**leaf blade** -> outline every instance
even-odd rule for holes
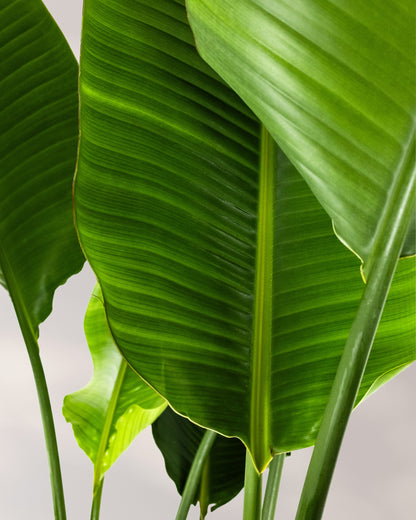
[[[72,212],[72,182],[75,166],[78,134],[77,63],[62,34],[41,1],[11,2],[1,1],[0,74],[1,81],[0,108],[2,115],[0,126],[0,191],[1,195],[0,214],[0,239],[1,255],[13,271],[13,275],[0,274],[0,282],[12,293],[19,291],[35,334],[39,325],[51,311],[53,294],[56,288],[70,276],[80,270],[84,261],[74,228]]]
[[[201,489],[195,496],[194,505],[199,499],[202,512],[206,502],[206,509],[210,504],[214,504],[212,510],[219,508],[235,497],[244,485],[245,448],[239,439],[217,436],[211,450],[207,464],[210,468],[205,476],[204,483],[203,498]],[[182,495],[188,474],[196,452],[204,434],[204,430],[186,419],[176,414],[169,407],[152,425],[152,431],[154,439],[164,458],[167,472],[170,477],[175,483],[178,493]]]
[[[108,329],[100,289],[98,284],[93,292],[85,318],[85,330],[94,365],[93,377],[86,387],[66,396],[63,405],[63,414],[66,420],[72,424],[75,436],[79,445],[94,464],[94,494],[98,490],[105,473],[140,432],[155,420],[166,407],[165,401],[150,388],[134,373],[121,356],[113,342]]]
[[[414,20],[415,12],[413,2],[392,0],[383,4],[384,18],[376,7],[360,0],[352,2],[306,2],[300,0],[289,5],[285,1],[263,2],[245,1],[236,8],[229,2],[206,2],[202,0],[189,0],[187,4],[189,16],[196,35],[198,48],[204,57],[241,96],[261,119],[308,183],[333,220],[338,235],[365,263],[379,238],[376,234],[379,219],[389,205],[395,206],[390,191],[406,149],[414,139],[416,99],[414,85],[415,57]],[[414,237],[409,234],[406,252],[415,251]]]
[[[258,243],[260,125],[246,107],[198,57],[192,43],[182,3],[163,2],[171,17],[167,20],[155,6],[142,1],[139,7],[124,3],[121,10],[122,25],[112,34],[107,20],[114,9],[114,3],[93,0],[85,12],[84,62],[81,66],[81,102],[82,141],[75,190],[77,222],[84,249],[102,285],[111,331],[128,362],[167,399],[173,408],[196,423],[230,436],[237,436],[253,451],[258,469],[265,468],[272,452],[286,452],[313,444],[341,352],[363,288],[355,258],[335,239],[329,220],[283,152],[277,151],[275,179],[273,238],[273,313],[271,327],[272,344],[270,376],[258,393],[264,392],[269,424],[265,429],[250,428],[255,420],[251,398],[255,378],[253,372],[255,349],[252,344],[256,287],[256,250]],[[405,308],[401,322],[396,312],[386,314],[364,384],[369,386],[388,367],[413,360],[414,265],[402,264],[408,283],[400,284],[400,297]],[[102,65],[98,43],[104,34],[112,50],[110,64]],[[405,338],[398,353],[388,347],[392,330]]]

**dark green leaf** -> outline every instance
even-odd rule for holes
[[[215,504],[213,510],[225,504],[237,495],[244,485],[244,473],[246,449],[239,439],[217,436],[213,446],[203,474],[202,490],[200,489],[193,503],[196,504],[203,494],[202,500],[206,501],[206,505]],[[152,432],[157,445],[162,452],[168,474],[175,483],[178,493],[182,494],[194,457],[205,431],[204,429],[192,423],[188,420],[178,415],[169,408],[152,424]]]
[[[77,95],[78,65],[62,34],[40,0],[0,0],[0,256],[0,281],[9,291],[15,304],[18,299],[24,308],[35,335],[39,324],[51,313],[54,290],[82,267],[84,260],[78,242],[73,222],[72,205],[72,182],[75,168],[78,132],[78,99]]]

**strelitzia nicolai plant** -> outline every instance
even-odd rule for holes
[[[364,2],[292,2],[290,7],[281,1],[187,1],[163,1],[87,0],[84,5],[80,79],[80,135],[74,198],[77,231],[83,250],[100,283],[110,335],[130,366],[179,413],[207,430],[193,464],[177,518],[185,518],[190,504],[198,496],[205,515],[214,484],[208,477],[207,458],[216,433],[240,439],[247,448],[244,518],[272,518],[285,453],[317,443],[296,518],[320,518],[346,423],[353,407],[387,378],[414,359],[414,259],[400,259],[380,326],[380,320],[398,258],[414,254],[414,71],[409,64],[414,38],[414,5],[390,0],[377,13]],[[12,227],[3,199],[1,270],[19,316],[27,314],[15,294],[23,294],[35,307],[46,290],[30,291],[18,280],[11,244],[26,243],[33,230],[17,231],[18,239],[6,241]],[[36,29],[32,16],[36,12],[43,24],[50,20],[40,1],[32,1],[24,15],[22,2],[4,2],[5,52],[9,41],[6,28],[13,27],[25,34]],[[37,77],[46,96],[46,120],[37,113],[24,144],[29,144],[37,124],[49,125],[49,81],[60,75],[46,63],[47,79]],[[53,165],[68,162],[66,178],[71,179],[76,153],[69,151],[72,162],[50,154],[52,144],[41,141]],[[98,466],[92,512],[98,518],[103,470]],[[25,199],[18,177],[4,175],[4,188]],[[261,472],[270,464],[271,473],[261,514]],[[22,69],[22,61],[5,60],[9,77]],[[33,57],[23,44],[16,53],[27,67]],[[56,518],[64,518],[63,498],[55,491]],[[328,214],[338,238],[361,259],[362,281],[356,259],[335,237]],[[46,42],[63,40],[52,24]],[[19,154],[12,166],[27,171],[24,155]],[[54,99],[74,100],[74,81],[70,95],[54,93]],[[51,255],[38,263],[49,274]],[[32,178],[40,185],[49,183],[35,170]],[[5,135],[5,151],[19,135]],[[49,293],[71,273],[69,268],[51,287]],[[34,281],[46,278],[24,266]],[[73,273],[80,268],[80,260],[69,263]],[[74,258],[81,258],[78,245],[73,241]],[[90,406],[88,394],[78,416]],[[30,324],[34,331],[46,312]],[[58,251],[65,251],[60,242],[50,241]],[[74,234],[67,209],[66,227]],[[73,426],[78,439],[86,434]],[[43,53],[35,42],[31,52]],[[219,481],[227,491],[227,477]]]

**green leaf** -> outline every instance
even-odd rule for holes
[[[78,131],[77,63],[62,34],[40,0],[0,0],[0,253],[0,283],[9,290],[15,305],[22,308],[20,319],[25,315],[34,334],[37,335],[38,325],[51,313],[54,290],[69,277],[81,269],[84,259],[79,246],[73,222],[72,201],[72,183],[76,159]]]
[[[209,505],[216,504],[211,508],[214,510],[228,502],[237,495],[244,485],[244,473],[246,449],[238,439],[217,436],[215,440],[203,473],[202,482],[198,493],[192,503],[196,504],[198,500],[201,505],[201,513],[203,517]],[[181,496],[195,455],[204,434],[205,430],[178,415],[169,408],[152,424],[152,430],[155,441],[164,458],[167,472],[170,477],[175,483],[178,492]]]
[[[72,183],[76,160],[78,131],[77,63],[64,37],[40,0],[0,0],[0,273],[0,282],[9,292],[26,346],[33,371],[43,425],[50,472],[54,513],[55,518],[65,520],[66,516],[60,466],[51,406],[37,341],[39,324],[51,313],[54,292],[67,278],[80,270],[84,261],[73,223]]]
[[[167,0],[156,3],[103,0],[90,0],[85,4],[80,86],[81,104],[81,141],[75,188],[76,217],[81,243],[102,287],[111,332],[128,363],[180,413],[198,424],[228,436],[238,436],[249,448],[260,471],[266,466],[272,455],[314,444],[336,369],[363,287],[356,258],[335,239],[330,221],[302,178],[276,146],[266,130],[228,86],[201,60],[195,49],[183,2]],[[359,394],[360,400],[380,376],[414,360],[415,269],[413,260],[402,260]]]
[[[414,0],[386,0],[381,3],[364,0],[339,0],[330,2],[322,0],[243,0],[237,4],[231,0],[187,0],[189,19],[194,31],[199,52],[257,114],[310,186],[333,220],[337,235],[364,261],[364,275],[368,276],[378,244],[391,232],[391,214],[401,209],[400,187],[411,184],[415,174],[416,52],[416,9]],[[413,222],[404,251],[405,256],[416,252],[416,236]]]
[[[108,329],[101,292],[98,285],[94,290],[86,313],[84,327],[94,366],[93,377],[86,387],[65,397],[63,411],[65,419],[72,424],[75,436],[79,445],[85,452],[94,464],[94,493],[98,488],[104,474],[140,432],[155,420],[166,407],[166,402],[135,374],[122,357],[114,344]]]

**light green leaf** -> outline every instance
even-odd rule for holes
[[[94,464],[94,490],[96,491],[105,473],[139,433],[156,419],[166,407],[166,402],[135,374],[122,357],[114,344],[108,329],[101,292],[97,284],[90,301],[85,318],[84,327],[94,366],[94,373],[92,379],[83,389],[66,396],[64,400],[63,413],[67,421],[71,423],[78,443]]]
[[[81,269],[84,259],[79,246],[73,222],[72,205],[72,182],[75,168],[78,132],[78,102],[77,93],[78,65],[62,34],[40,0],[0,0],[0,256],[0,283],[9,290],[21,321],[28,321],[32,334],[37,335],[38,325],[51,313],[54,290],[70,276]]]
[[[198,50],[207,61],[245,101],[260,118],[307,182],[333,220],[337,234],[364,262],[364,274],[368,277],[379,242],[383,243],[394,228],[391,223],[392,215],[401,209],[402,188],[415,182],[416,52],[416,5],[414,0],[386,0],[381,3],[364,0],[293,0],[242,0],[237,3],[232,0],[187,0],[189,19],[195,33]],[[404,255],[416,253],[416,234],[409,232]]]
[[[244,473],[246,450],[242,443],[237,439],[217,436],[205,465],[200,486],[193,503],[200,502],[201,516],[205,517],[209,505],[214,504],[212,511],[228,502],[237,495],[244,485]],[[189,472],[196,453],[204,434],[205,430],[201,428],[175,413],[169,408],[152,424],[152,430],[155,441],[162,453],[164,458],[167,472],[170,477],[175,483],[178,493],[182,495]]]
[[[87,256],[102,286],[111,333],[128,362],[180,413],[200,425],[240,439],[249,447],[258,469],[263,470],[274,453],[290,451],[314,444],[337,365],[363,289],[356,258],[334,238],[331,222],[295,169],[276,147],[266,130],[227,85],[203,62],[196,52],[183,3],[171,0],[134,2],[107,0],[89,0],[85,3],[81,68],[81,142],[75,189],[76,218],[80,237]],[[360,399],[380,376],[414,360],[414,261],[402,259],[360,391]]]

